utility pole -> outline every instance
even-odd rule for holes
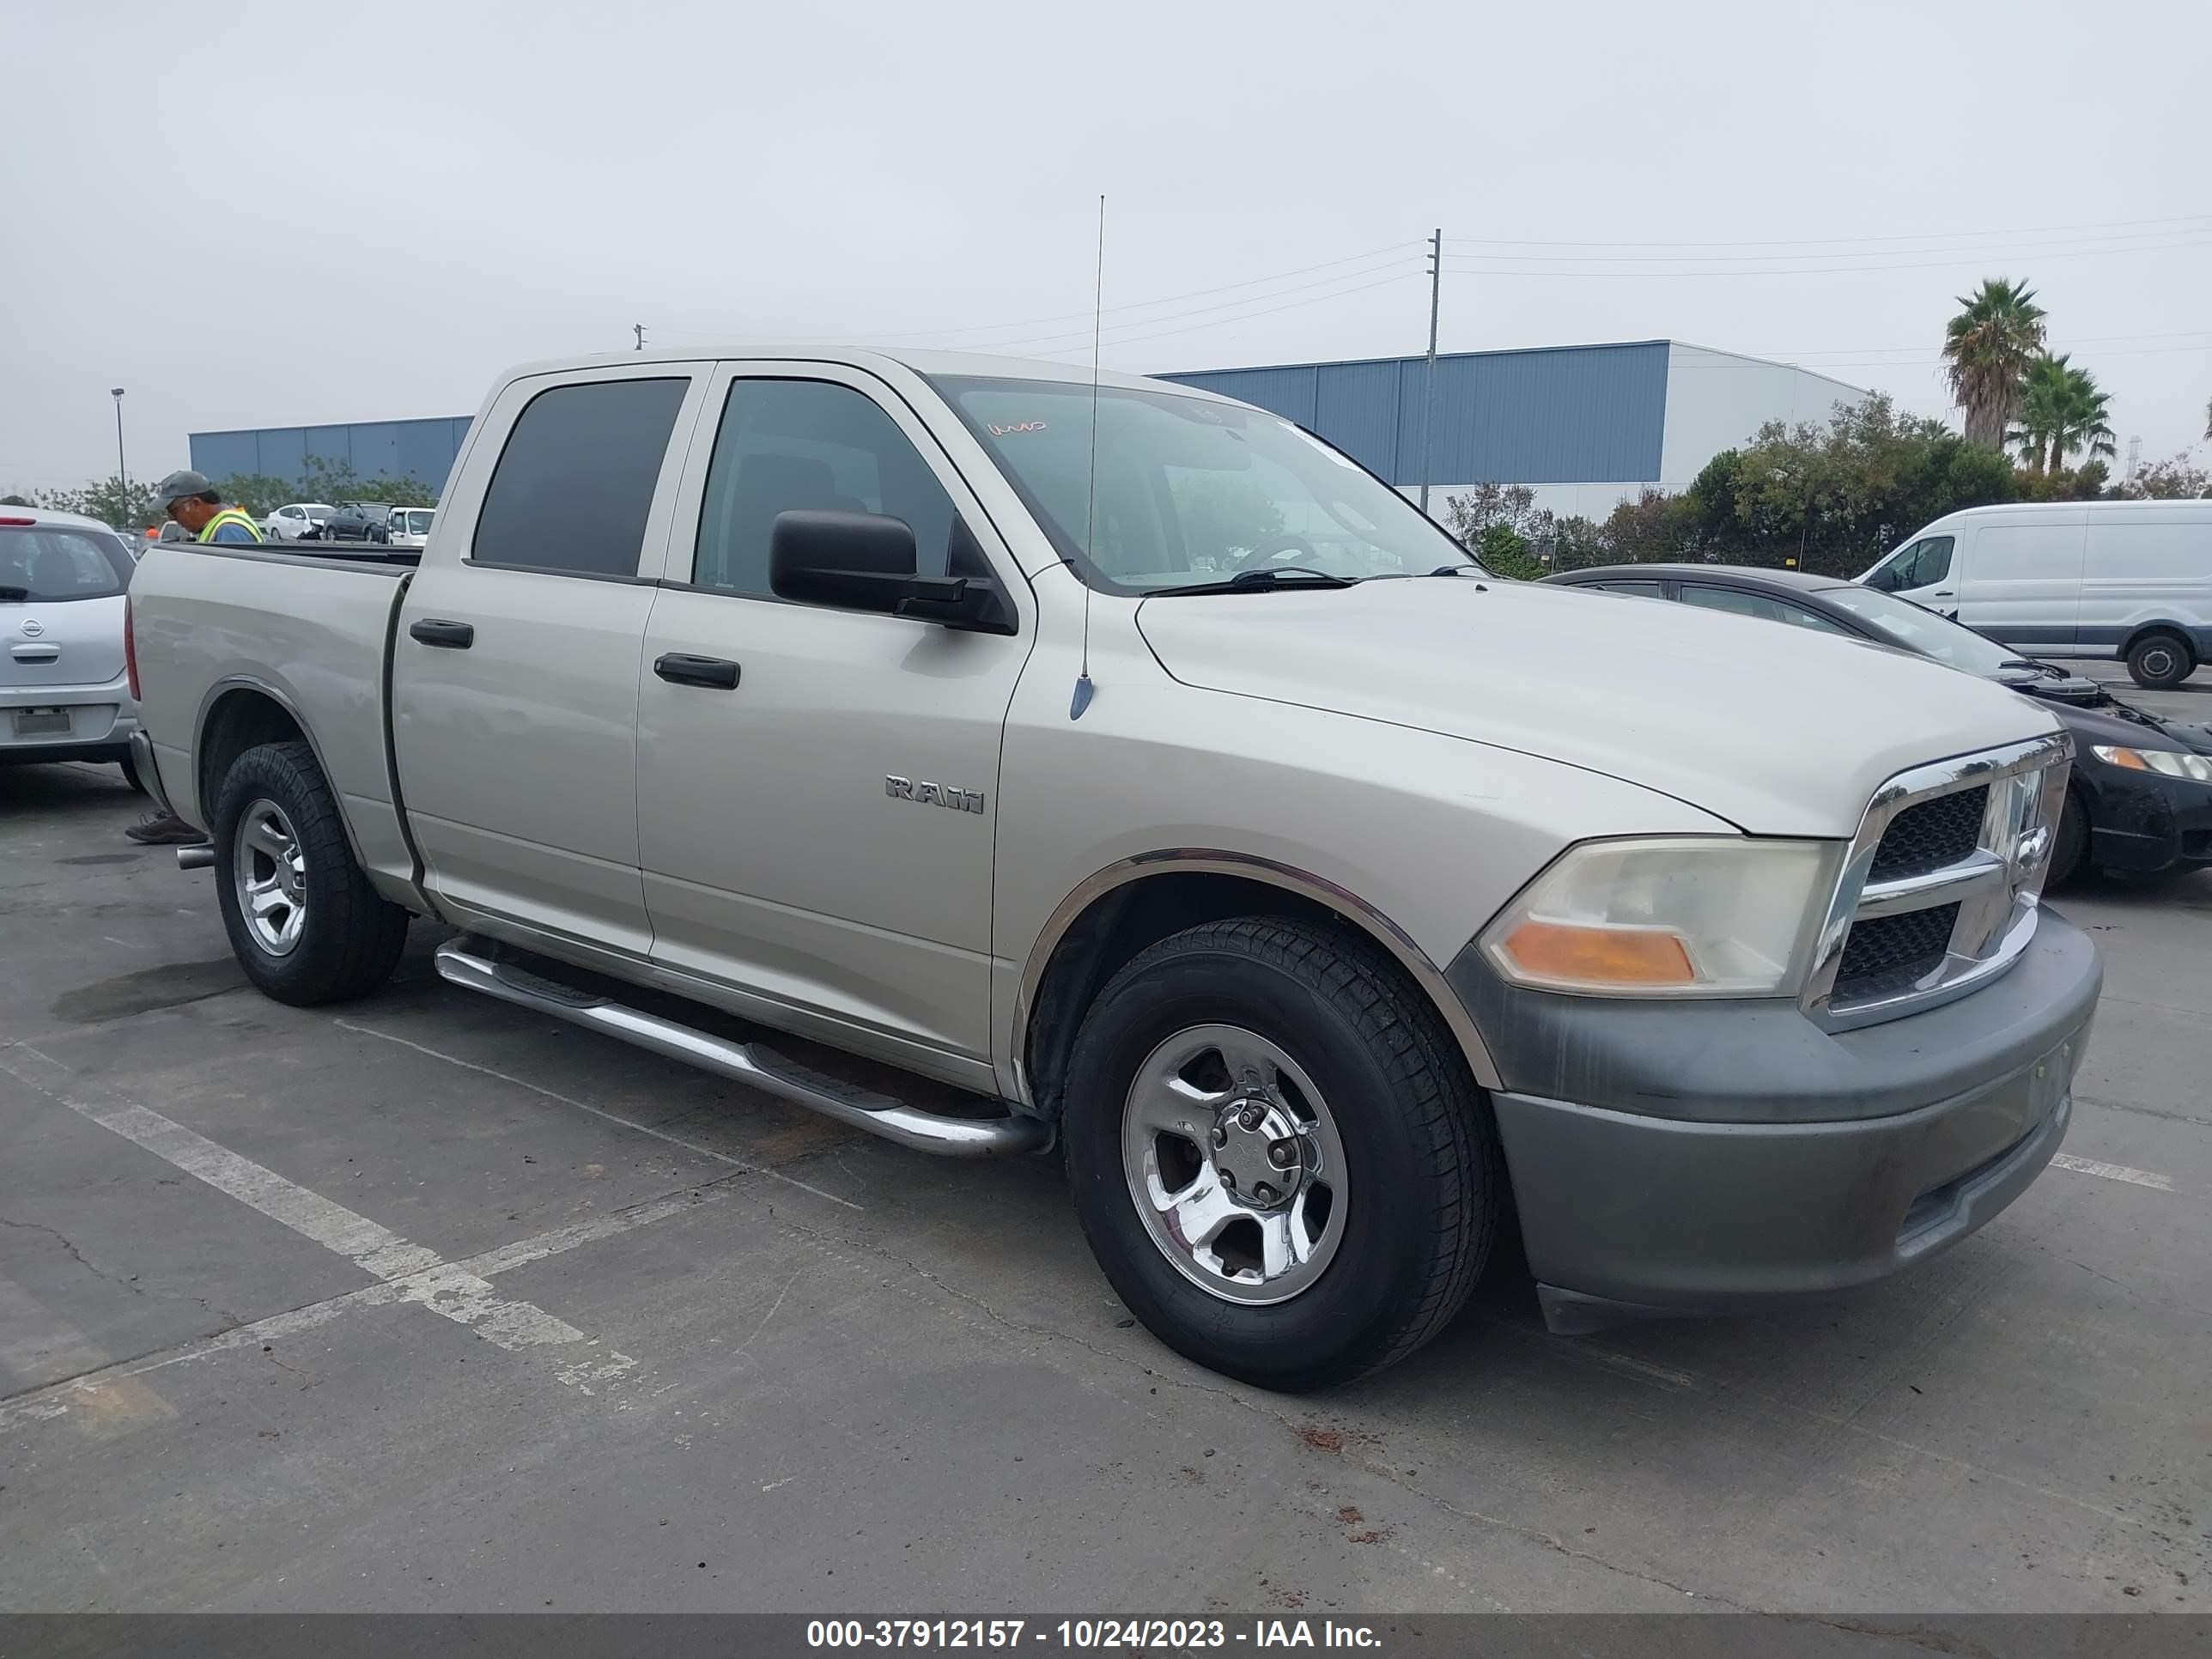
[[[122,488],[125,501],[128,501],[127,467],[125,464],[122,401],[126,389],[118,386],[111,389],[111,394],[114,401],[118,440],[118,481]]]
[[[1433,451],[1432,434],[1435,422],[1437,360],[1441,280],[1441,228],[1434,230],[1431,246],[1431,301],[1425,372],[1425,398],[1421,433],[1422,447],[1419,507],[1425,515],[1428,511]]]
[[[636,343],[634,349],[642,351],[645,343],[645,325],[641,323],[633,325],[633,331],[636,337]]]

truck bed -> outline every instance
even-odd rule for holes
[[[343,800],[362,862],[381,888],[413,881],[413,861],[400,826],[386,737],[391,630],[418,556],[412,550],[309,554],[273,545],[239,546],[156,543],[140,563],[131,586],[131,608],[143,701],[157,712],[147,727],[164,786],[178,811],[206,828],[216,803],[206,798],[194,732],[208,726],[203,717],[228,695],[259,696],[287,709],[312,738],[324,770]]]

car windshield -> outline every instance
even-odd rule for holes
[[[1212,399],[1112,386],[1094,387],[1080,382],[939,376],[935,382],[1021,495],[1063,557],[1099,590],[1129,594],[1224,583],[1244,572],[1316,573],[1344,580],[1426,574],[1449,564],[1481,570],[1461,545],[1395,490],[1350,459],[1279,416]],[[1092,408],[1097,410],[1095,478],[1092,469]]]
[[[126,590],[134,567],[130,555],[116,537],[99,532],[56,526],[0,528],[0,603],[58,602],[115,596]]]
[[[1975,674],[1994,678],[2007,664],[2017,661],[2017,654],[1962,625],[1892,594],[1855,584],[1819,590],[1823,599],[1872,624],[1880,632],[1910,650]]]

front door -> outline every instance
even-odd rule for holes
[[[1033,628],[1027,587],[950,462],[912,410],[860,370],[745,363],[714,388],[678,502],[667,574],[648,625],[639,699],[638,812],[641,866],[657,963],[739,988],[860,1048],[945,1075],[989,1055],[992,871],[1001,732]],[[1002,580],[1023,620],[1015,636],[956,632],[924,622],[784,602],[769,590],[769,532],[777,514],[795,508],[893,514],[913,527],[923,574],[984,564]]]
[[[501,919],[644,955],[651,943],[638,865],[635,775],[639,653],[666,544],[669,516],[705,366],[652,364],[648,368],[517,381],[503,392],[449,496],[455,521],[401,602],[392,665],[394,744],[410,826],[439,896],[460,913]]]

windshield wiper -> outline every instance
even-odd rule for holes
[[[1346,577],[1308,567],[1291,567],[1281,568],[1261,568],[1242,571],[1221,581],[1190,584],[1150,590],[1145,597],[1174,596],[1247,591],[1265,591],[1281,586],[1339,588],[1352,586],[1360,579]]]

